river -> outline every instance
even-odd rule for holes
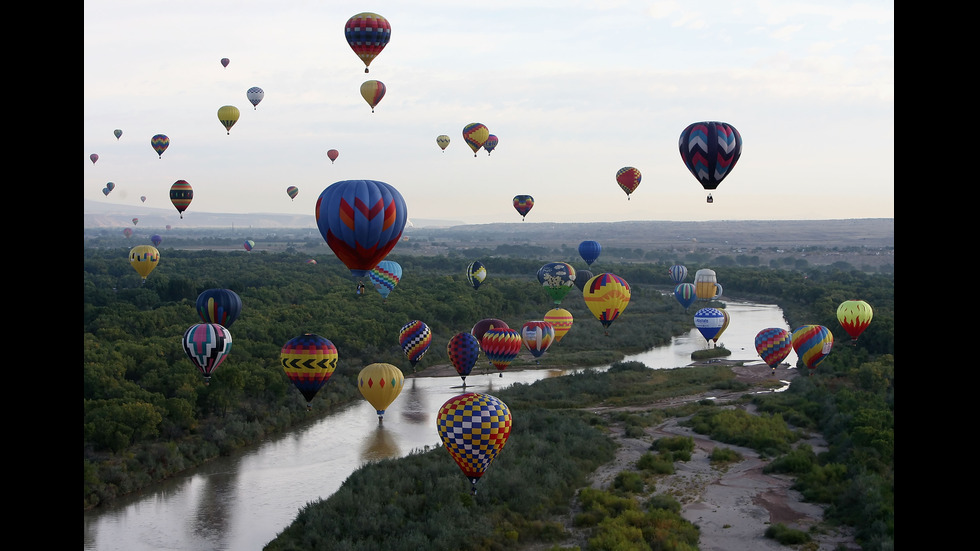
[[[151,489],[84,513],[84,551],[259,551],[293,521],[301,508],[335,492],[352,472],[369,461],[406,456],[414,450],[437,446],[441,442],[435,427],[435,415],[446,400],[464,392],[492,393],[517,382],[530,383],[542,378],[559,376],[575,370],[529,370],[503,373],[503,378],[495,368],[484,369],[482,361],[467,378],[465,392],[458,377],[417,377],[406,379],[404,390],[388,408],[380,425],[375,410],[367,401],[359,401],[308,426],[269,439],[232,457],[220,458],[188,473],[160,483]],[[778,306],[734,301],[725,301],[732,321],[718,342],[733,353],[727,359],[762,363],[753,345],[756,333],[766,327],[789,328]],[[671,344],[624,358],[628,361],[639,361],[654,369],[682,367],[691,363],[690,353],[707,347],[706,341],[695,328],[687,334],[673,338]],[[784,362],[797,366],[795,351]]]

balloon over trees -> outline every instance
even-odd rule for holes
[[[553,308],[544,314],[544,321],[551,323],[555,331],[555,344],[559,344],[561,340],[567,333],[573,324],[573,316],[568,310],[561,308]]]
[[[631,294],[630,285],[621,277],[608,272],[596,275],[587,282],[583,291],[583,296],[588,308],[599,321],[606,330],[605,334],[608,335],[608,328],[619,316],[624,311],[630,300]]]
[[[288,341],[281,349],[280,362],[288,378],[300,392],[306,400],[308,410],[312,409],[311,401],[318,392],[328,381],[336,369],[338,360],[338,351],[332,342],[325,338],[312,333],[306,333]]]
[[[387,19],[377,13],[363,12],[349,18],[345,25],[345,37],[350,47],[365,65],[364,73],[368,73],[370,64],[382,51],[390,40],[391,32],[391,26]]]
[[[507,323],[497,318],[484,318],[477,322],[472,328],[470,332],[482,346],[482,340],[488,330],[495,328],[509,328]]]
[[[296,199],[295,198],[298,194],[299,190],[297,186],[291,185],[286,188],[287,195],[292,199]]]
[[[396,262],[387,260],[381,260],[377,266],[367,273],[374,287],[381,295],[385,301],[390,293],[399,282],[403,273],[401,265]]]
[[[668,270],[668,274],[670,278],[675,284],[679,284],[683,283],[687,276],[688,272],[687,268],[683,265],[672,265]]]
[[[850,335],[852,344],[856,342],[859,336],[869,325],[873,317],[873,312],[871,306],[866,301],[860,300],[848,300],[841,303],[838,307],[836,314],[841,327]]]
[[[436,142],[443,152],[448,146],[450,142],[450,137],[447,135],[440,135],[436,137]]]
[[[239,295],[230,289],[222,288],[211,288],[200,293],[196,300],[196,309],[202,322],[207,323],[217,323],[229,329],[240,315],[242,308],[242,301]]]
[[[498,145],[499,141],[496,135],[492,134],[488,134],[487,140],[484,142],[483,147],[487,152],[488,156],[495,148]]]
[[[232,348],[232,338],[229,330],[220,324],[206,323],[191,325],[185,332],[182,341],[182,345],[186,355],[204,376],[205,385],[209,384],[212,374],[226,359]]]
[[[99,155],[94,153],[90,155],[90,159],[93,164],[95,164],[99,158]]]
[[[471,495],[476,495],[478,483],[506,443],[510,435],[512,426],[512,416],[509,408],[504,402],[489,394],[467,393],[449,399],[440,407],[436,420],[437,431],[446,449],[471,483]]]
[[[481,339],[481,347],[491,364],[495,366],[499,372],[499,376],[503,377],[503,372],[519,354],[523,343],[521,335],[518,331],[507,327],[501,328],[494,327],[487,330]]]
[[[141,277],[144,282],[148,276],[155,268],[158,264],[160,259],[160,253],[155,247],[148,245],[139,245],[132,248],[129,254],[129,262]],[[125,228],[131,230],[130,228]]]
[[[791,342],[794,350],[799,358],[809,370],[811,376],[813,371],[832,351],[833,343],[833,334],[823,325],[803,325],[794,330],[791,336]]]
[[[264,90],[259,87],[252,87],[247,90],[246,95],[248,100],[253,106],[253,110],[257,110],[257,105],[261,102],[264,97]]]
[[[477,338],[471,333],[464,332],[462,333],[456,333],[449,341],[447,345],[447,353],[451,363],[462,379],[465,388],[465,379],[471,372],[479,357],[481,351],[480,344]]]
[[[172,203],[180,214],[180,218],[182,219],[182,215],[193,199],[193,190],[190,184],[184,180],[178,180],[170,187],[170,198]]]
[[[742,138],[736,129],[728,123],[714,121],[703,121],[690,124],[681,132],[679,140],[679,151],[684,164],[705,190],[714,190],[731,172],[740,157],[742,146]]]
[[[468,282],[476,291],[479,287],[483,282],[487,275],[486,267],[479,261],[474,261],[467,266],[465,274]]]
[[[541,320],[527,321],[522,325],[520,333],[522,342],[536,359],[541,357],[548,349],[554,341],[555,337],[555,329],[553,324],[547,321]]]
[[[729,325],[731,318],[729,312],[723,308],[718,309],[723,315],[724,319],[722,325],[711,339],[717,345],[719,339]]]
[[[386,86],[381,82],[377,80],[369,80],[362,83],[360,87],[360,93],[364,99],[372,109],[372,114],[375,108],[384,96],[386,92]]]
[[[358,383],[358,388],[362,395],[376,410],[378,417],[379,424],[383,423],[383,416],[388,406],[395,400],[402,390],[404,385],[404,375],[399,368],[389,363],[373,363],[366,366],[360,371],[357,379]]]
[[[124,228],[123,233],[126,238],[128,238],[132,236],[133,235],[133,231],[132,229],[127,227],[128,228]]]
[[[757,333],[754,343],[757,351],[764,363],[771,367],[773,375],[777,367],[788,355],[792,348],[792,338],[790,333],[786,329],[772,327],[763,329]]]
[[[717,276],[713,269],[700,269],[696,271],[694,279],[695,291],[697,299],[705,301],[711,300],[718,297],[718,293]]]
[[[696,328],[709,343],[719,331],[724,323],[725,319],[724,315],[719,309],[713,308],[702,308],[697,311],[694,316],[694,323]]]
[[[160,245],[162,242],[162,237],[158,234],[153,234],[155,235],[151,236],[151,241],[155,247]]]
[[[522,216],[522,221],[524,218],[534,205],[534,198],[530,195],[516,195],[513,199],[513,206]]]
[[[597,260],[601,253],[601,246],[599,242],[592,240],[583,240],[578,247],[578,251],[583,260],[590,266]]]
[[[464,140],[474,153],[474,157],[477,157],[477,152],[485,143],[489,136],[489,129],[483,124],[474,122],[464,126],[462,133]]]
[[[417,320],[413,320],[401,328],[399,332],[399,343],[403,351],[407,357],[414,371],[417,364],[422,358],[431,344],[432,338],[432,334],[428,325],[421,321]]]
[[[246,251],[251,252],[255,245],[255,240],[253,240],[248,239],[243,242],[243,247]]]
[[[576,278],[574,282],[576,287],[581,291],[583,291],[586,283],[596,274],[587,269],[581,269],[576,271]]]
[[[576,274],[574,267],[565,262],[552,262],[544,265],[537,271],[537,279],[543,285],[556,306],[560,304],[563,299],[575,284]]]
[[[226,129],[228,135],[230,135],[230,129],[238,122],[240,115],[240,111],[236,106],[226,105],[219,108],[217,112],[217,116],[219,121]]]
[[[631,195],[638,186],[642,178],[639,170],[633,167],[623,167],[617,171],[615,178],[617,183],[627,195],[629,200]]]
[[[327,151],[327,156],[331,161],[332,164],[339,156],[339,151],[336,149],[331,149]]]
[[[170,140],[169,137],[163,134],[157,134],[151,137],[151,145],[154,151],[158,153],[159,158],[162,158],[162,154],[166,151],[170,144]]]
[[[330,185],[321,192],[315,204],[315,216],[320,233],[333,252],[347,267],[355,278],[364,276],[384,259],[400,240],[408,218],[407,207],[401,194],[392,185],[374,180],[343,180]]]

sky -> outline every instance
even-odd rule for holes
[[[454,0],[284,1],[225,0],[149,2],[86,0],[84,7],[84,199],[122,206],[170,208],[169,188],[177,179],[190,182],[195,195],[183,218],[190,225],[195,212],[313,214],[317,196],[334,181],[367,179],[387,182],[403,195],[410,219],[454,220],[478,224],[522,221],[512,202],[515,195],[531,195],[535,200],[526,222],[805,220],[894,217],[894,2],[841,0],[785,1],[498,0],[480,3]],[[677,140],[686,126],[698,121],[721,121],[736,127],[744,142],[740,159],[706,203],[707,192],[681,162]],[[344,25],[351,15],[376,12],[391,22],[391,40],[370,65],[369,73],[345,40]],[[464,126],[482,122],[500,141],[492,153],[472,151],[461,136]],[[628,165],[641,171],[641,183],[630,196],[617,185],[615,173]],[[373,111],[359,92],[362,82],[381,80],[388,91]],[[217,119],[223,105],[236,105],[242,115],[229,132]],[[150,145],[151,135],[168,135],[170,146],[160,158]],[[245,92],[256,85],[265,93],[257,107],[248,102]],[[435,141],[443,133],[452,140],[444,152]],[[285,191],[290,185],[300,189],[294,200]],[[340,151],[335,163],[326,156],[329,149]],[[102,191],[111,180],[116,186],[107,197]]]

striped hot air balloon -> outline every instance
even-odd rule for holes
[[[505,370],[519,354],[523,343],[520,333],[514,329],[506,328],[495,328],[486,330],[480,342],[483,351],[490,361],[497,369],[501,378]]]
[[[794,330],[791,337],[792,346],[798,357],[810,371],[811,376],[814,369],[829,355],[833,347],[833,334],[824,325],[803,325]]]
[[[522,220],[524,220],[528,212],[533,208],[534,200],[531,195],[516,195],[513,199],[513,206],[522,216]]]
[[[524,323],[521,328],[521,338],[523,343],[535,358],[540,358],[548,349],[554,341],[555,337],[555,329],[552,323],[542,320],[535,320]]]
[[[386,18],[378,14],[370,12],[363,12],[350,17],[345,25],[345,37],[351,49],[361,60],[365,66],[364,72],[368,73],[370,64],[382,51],[391,39],[391,25]]]
[[[402,267],[396,262],[387,260],[383,260],[374,268],[367,273],[374,287],[381,295],[385,301],[391,292],[400,281],[402,274]]]
[[[555,330],[555,343],[558,344],[561,340],[569,331],[573,324],[573,316],[568,310],[561,308],[551,308],[543,317],[544,321],[550,322],[553,326]]]
[[[170,198],[172,203],[180,214],[180,218],[182,219],[182,215],[193,199],[193,190],[190,184],[184,180],[178,180],[170,187]]]
[[[186,354],[204,376],[205,384],[209,384],[212,374],[226,359],[232,348],[232,338],[228,329],[219,324],[207,323],[191,325],[185,332],[182,341],[183,348]]]
[[[773,374],[777,367],[788,355],[792,350],[792,339],[791,335],[786,329],[772,327],[766,328],[758,332],[755,338],[755,346],[757,351],[764,362],[771,367]]]

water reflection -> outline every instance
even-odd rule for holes
[[[195,477],[196,481],[201,483],[202,487],[195,492],[199,499],[191,530],[196,536],[213,544],[215,549],[221,549],[225,547],[225,535],[230,531],[229,514],[229,508],[236,502],[237,486],[237,472],[232,470]]]
[[[425,393],[417,383],[417,378],[413,377],[407,389],[403,391],[404,397],[404,402],[401,414],[403,418],[412,423],[419,424],[425,422],[428,416],[428,408],[425,398]]]
[[[365,438],[360,457],[361,461],[365,463],[390,458],[400,457],[402,454],[395,436],[392,431],[385,429],[384,425],[379,425],[372,434]]]

